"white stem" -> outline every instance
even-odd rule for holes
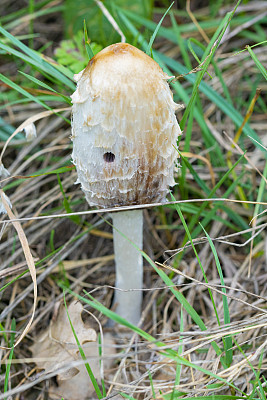
[[[112,214],[114,230],[113,228],[113,234],[116,274],[116,288],[122,290],[116,290],[115,295],[114,302],[116,306],[116,313],[117,313],[128,321],[135,325],[139,322],[141,314],[143,277],[143,259],[141,253],[133,246],[133,242],[139,249],[143,249],[143,214],[142,210],[132,210],[130,211],[121,211]],[[125,235],[129,240],[123,237],[121,233]]]

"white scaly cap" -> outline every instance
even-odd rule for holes
[[[175,161],[178,156],[176,149],[178,136],[182,134],[175,115],[175,111],[179,106],[173,100],[173,96],[167,81],[170,77],[164,73],[157,63],[142,51],[126,43],[117,43],[104,49],[92,58],[85,69],[76,75],[77,88],[72,96],[73,110],[72,132],[73,148],[72,158],[78,172],[78,180],[89,204],[104,207],[141,204],[164,201],[169,187],[174,185],[173,173]]]

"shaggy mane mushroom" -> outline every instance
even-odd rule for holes
[[[174,103],[172,93],[167,82],[169,77],[152,58],[133,46],[126,43],[118,43],[105,48],[91,59],[86,68],[76,76],[77,88],[72,96],[73,108],[72,134],[73,146],[72,158],[78,172],[78,180],[89,204],[103,208],[144,204],[164,201],[170,186],[174,185],[173,173],[177,152],[174,147],[181,132],[174,112],[179,106]],[[141,316],[143,263],[141,254],[126,238],[130,239],[138,248],[142,250],[143,236],[143,219],[142,210],[112,212],[114,231],[114,246],[116,270],[116,289],[115,296],[116,312],[133,324],[137,324]]]

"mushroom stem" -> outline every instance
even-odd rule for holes
[[[115,259],[116,277],[116,288],[114,302],[116,306],[116,313],[134,325],[138,324],[141,315],[142,295],[143,267],[143,259],[141,254],[133,244],[134,243],[139,249],[143,249],[143,214],[142,210],[132,210],[130,211],[122,211],[113,213],[113,235]]]

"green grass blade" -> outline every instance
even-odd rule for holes
[[[218,256],[214,245],[210,237],[202,225],[200,224],[207,238],[213,253],[215,260],[220,279],[222,287],[221,291],[226,294],[222,296],[223,303],[224,317],[224,324],[229,326],[230,322],[230,315],[226,293],[225,285],[222,270]],[[232,343],[232,339],[230,336],[226,336],[224,340],[225,346],[225,361],[228,367],[230,367],[232,363],[233,359]]]
[[[0,80],[2,80],[2,81],[13,89],[20,93],[30,100],[39,104],[48,110],[52,111],[50,110],[53,110],[43,102],[41,101],[36,97],[35,97],[22,88],[18,85],[2,74],[0,72]]]
[[[84,22],[84,39],[86,50],[88,57],[89,60],[94,57],[94,54],[92,49],[90,45],[90,43],[88,37],[87,29],[85,19]]]
[[[257,67],[262,74],[266,81],[267,79],[267,71],[260,61],[259,60],[249,45],[246,46],[246,47],[251,57],[255,63]]]
[[[175,204],[175,207],[180,218],[182,223],[190,242],[196,257],[199,265],[201,269],[205,282],[208,284],[208,280],[201,262],[195,247],[189,230],[182,213],[180,208],[178,204]],[[208,286],[208,291],[211,299],[215,314],[218,324],[220,327],[220,322],[215,303],[211,289]],[[172,200],[176,201],[174,197],[171,193]]]
[[[146,54],[150,55],[152,50],[153,43],[155,39],[159,29],[165,17],[166,16],[173,5],[174,3],[174,1],[173,1],[157,25],[151,38],[146,51]]]
[[[5,341],[8,346],[8,339],[7,335],[5,331],[5,329],[1,322],[0,323],[0,331],[1,335],[3,335]]]
[[[98,334],[98,338],[99,352],[99,364],[101,369],[101,364],[103,363],[102,356],[103,352],[102,351],[102,347],[101,336],[102,335]],[[102,378],[101,377],[101,381],[103,397],[106,397],[106,392],[104,379]]]
[[[8,107],[15,105],[21,104],[25,104],[29,102],[30,101],[26,98],[22,98],[18,99],[4,104],[6,105],[0,106],[0,110],[6,109]],[[38,100],[42,101],[46,103],[50,101],[53,102],[55,101],[55,97],[52,93],[51,95],[47,94],[45,95],[40,95],[34,96],[38,98]],[[12,133],[13,133],[15,129],[16,128],[12,129]],[[16,135],[15,139],[20,137],[18,136]],[[1,119],[0,121],[0,126],[1,124]],[[20,139],[22,139],[21,137]],[[70,121],[69,122],[70,124]]]
[[[121,392],[120,391],[120,395],[124,398],[128,399],[129,400],[135,400],[137,399],[125,393]]]
[[[60,82],[68,87],[73,90],[75,90],[75,86],[74,83],[50,64],[46,61],[45,61],[43,57],[33,50],[32,50],[12,35],[2,27],[0,25],[0,33],[10,40],[13,45],[17,47],[33,60],[37,64],[39,69],[44,72],[49,74],[51,77],[55,78]]]
[[[195,181],[206,195],[210,194],[210,190],[202,179],[201,179],[192,166],[184,156],[178,151],[183,162],[183,163],[191,173]],[[182,168],[182,172],[183,174],[183,170]],[[184,179],[185,181],[185,177],[184,175]]]
[[[63,197],[63,203],[66,213],[73,213],[73,210],[72,210],[68,200],[65,193],[60,177],[59,173],[57,173],[57,178],[61,193],[62,193]],[[72,215],[68,217],[76,224],[79,225],[81,224],[81,220],[80,216],[76,215]]]
[[[170,400],[174,400],[175,388],[177,386],[180,384],[181,376],[182,365],[177,363],[176,369],[176,373],[174,386],[173,390],[171,394]],[[180,332],[181,338],[179,339],[178,354],[180,357],[183,351],[183,338],[182,334],[184,330],[183,315],[183,307],[181,307],[181,315]]]
[[[42,87],[56,94],[61,97],[67,104],[72,105],[70,98],[58,92],[52,88],[51,87],[40,80],[32,76],[21,71],[17,71],[21,74],[33,82]]]
[[[71,170],[75,169],[75,166],[71,165],[70,166],[66,166],[60,167],[56,169],[51,171],[47,171],[48,168],[45,168],[41,170],[37,171],[36,170],[36,174],[29,176],[25,176],[25,179],[37,177],[45,175],[57,174],[61,174],[66,172],[70,172]]]
[[[264,169],[262,174],[263,176],[261,179],[257,197],[257,202],[262,202],[264,199],[264,194],[266,194],[266,183],[265,179],[267,178],[267,163],[266,161]],[[254,210],[253,217],[256,217],[261,211],[262,205],[261,205],[257,203]]]
[[[33,21],[34,23],[34,18],[33,14],[35,10],[35,0],[29,0],[28,11],[28,15],[30,16],[29,29],[29,33],[32,37],[34,33],[34,28]],[[32,48],[33,48],[33,36],[29,41],[29,47]]]
[[[180,156],[182,160],[181,167],[181,172],[179,181],[180,185],[181,198],[183,199],[187,199],[188,197],[188,193],[185,189],[186,179],[186,174],[188,168],[192,174],[195,180],[202,189],[202,190],[208,194],[209,190],[204,181],[200,178],[186,158],[182,157],[181,153],[179,152]],[[193,124],[194,114],[193,110],[192,110],[189,116],[186,133],[185,137],[184,152],[188,152],[190,151],[190,147],[192,134]]]
[[[195,59],[200,65],[201,61],[197,55],[193,47],[192,43],[195,44],[200,45],[199,41],[198,41],[194,38],[189,38],[188,41],[188,47],[191,53]]]
[[[152,394],[152,399],[156,399],[156,395],[153,382],[152,376],[150,372],[151,371],[148,371],[148,375],[150,383],[151,390]]]
[[[15,334],[16,327],[16,323],[15,319],[12,319],[11,326],[11,330],[13,331],[10,336],[10,340],[9,347],[11,348],[8,360],[9,360],[8,365],[7,363],[6,369],[4,383],[4,393],[7,392],[8,388],[8,384],[11,366],[11,361],[13,357],[14,350]]]

